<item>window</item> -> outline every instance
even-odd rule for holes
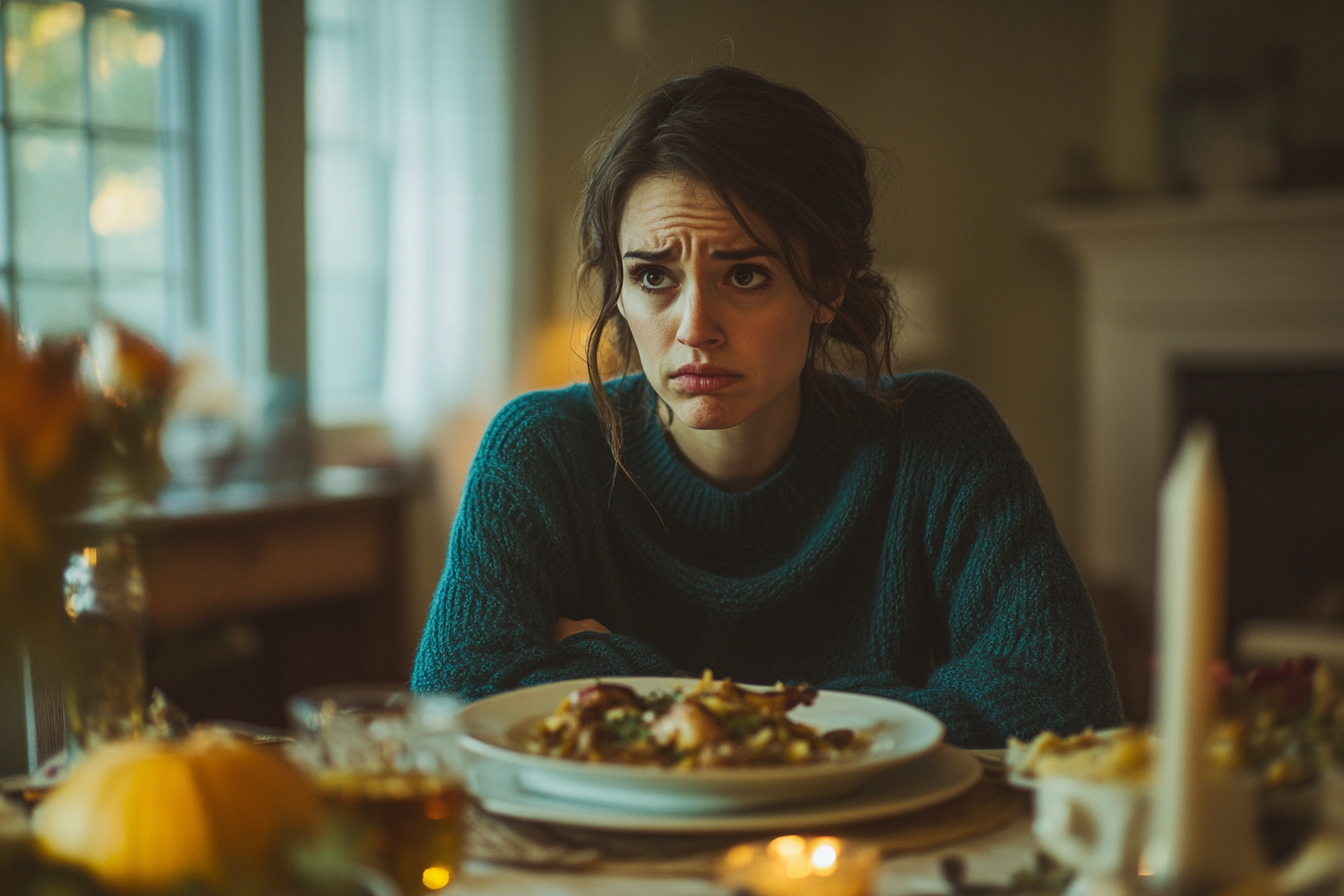
[[[389,186],[387,175],[392,153],[380,120],[379,93],[387,89],[387,29],[380,26],[374,4],[307,0],[307,201],[310,382],[314,409],[322,419],[379,419],[386,344],[386,289]]]
[[[255,0],[140,0],[130,3],[6,0],[0,20],[3,43],[3,140],[0,144],[0,300],[28,335],[84,331],[101,316],[119,319],[177,352],[194,339],[206,343],[226,369],[241,379],[258,369],[264,353],[259,114]]]
[[[3,242],[5,294],[22,327],[36,334],[86,329],[96,315],[113,315],[164,343],[172,343],[191,313],[187,189],[190,178],[190,139],[183,93],[185,30],[182,16],[171,11],[61,3],[8,2],[4,6],[4,147],[7,226]]]
[[[438,417],[467,405],[488,406],[506,394],[510,316],[515,287],[513,196],[512,5],[498,0],[307,0],[307,205],[309,394],[312,413],[319,424],[388,423],[402,448],[418,448]]]

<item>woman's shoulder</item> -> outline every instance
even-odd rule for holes
[[[506,449],[513,451],[536,445],[552,450],[559,445],[570,449],[596,446],[606,454],[605,443],[591,392],[587,383],[576,383],[565,387],[528,392],[513,398],[495,415],[488,428],[481,447],[486,450]],[[638,402],[639,384],[634,376],[605,383],[606,391],[618,408]]]
[[[553,443],[568,443],[588,430],[596,430],[597,423],[587,386],[581,383],[566,387],[525,393],[512,399],[495,414],[485,433],[480,450],[487,453],[502,450],[513,452],[524,450],[530,445],[544,446]]]
[[[969,381],[954,374],[933,369],[903,374],[883,380],[881,388],[898,399],[901,407],[907,414],[928,415],[946,417],[990,415],[997,422],[998,416],[989,400],[981,390]]]
[[[932,461],[956,463],[955,457],[979,465],[996,456],[1015,459],[1020,456],[1020,449],[1004,421],[984,392],[964,378],[942,371],[923,371],[895,376],[886,385],[899,400],[901,442],[907,452],[926,454]]]

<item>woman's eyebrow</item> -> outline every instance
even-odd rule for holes
[[[668,247],[660,250],[629,250],[622,254],[624,258],[632,258],[650,261],[660,261],[665,260],[672,255],[672,248]]]
[[[742,260],[760,257],[777,257],[778,253],[756,246],[736,250],[711,250],[709,254],[714,258],[728,260]]]
[[[725,260],[742,260],[761,257],[778,257],[778,253],[756,246],[751,246],[746,248],[733,250],[714,249],[709,252],[710,257]],[[664,261],[673,254],[673,249],[669,247],[664,249],[654,250],[629,250],[623,253],[623,257],[649,261]]]

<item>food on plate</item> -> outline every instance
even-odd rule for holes
[[[1225,771],[1253,771],[1270,787],[1290,787],[1315,781],[1326,763],[1344,764],[1344,700],[1328,668],[1309,658],[1298,658],[1273,666],[1260,666],[1236,676],[1222,663],[1216,670],[1220,710],[1210,733],[1207,754],[1211,767]],[[1005,762],[1022,778],[1036,778],[1051,775],[1067,775],[1095,780],[1145,781],[1159,745],[1149,730],[1127,727],[1100,733],[1089,731],[1066,738],[1047,730],[1028,743],[1010,738]]]
[[[686,768],[780,765],[837,759],[857,754],[868,746],[869,739],[849,729],[835,729],[820,733],[812,727],[789,719],[786,714],[798,705],[812,705],[818,691],[805,685],[777,685],[771,690],[757,691],[744,688],[727,679],[715,680],[708,669],[691,690],[658,691],[643,695],[624,685],[600,682],[570,692],[552,714],[542,719],[525,746],[530,753],[584,761]]]
[[[1043,732],[1028,743],[1010,737],[1005,761],[1014,773],[1025,778],[1037,778],[1060,775],[1099,781],[1114,781],[1138,784],[1147,782],[1154,747],[1152,734],[1146,730],[1127,726],[1098,734],[1090,729],[1076,735],[1062,737],[1050,731]]]

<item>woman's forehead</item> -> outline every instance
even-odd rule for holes
[[[726,249],[740,249],[750,247],[756,243],[713,190],[702,182],[678,174],[660,174],[646,177],[633,188],[627,201],[620,228],[621,249],[655,249],[689,238],[701,241],[707,240]],[[769,232],[750,210],[738,207],[761,240],[769,239]]]

